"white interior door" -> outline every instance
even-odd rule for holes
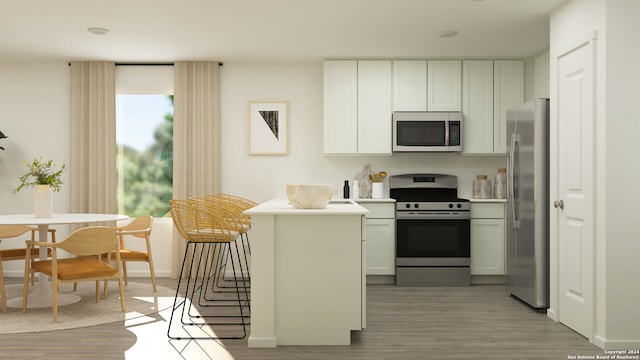
[[[593,331],[594,287],[593,255],[594,251],[594,164],[593,138],[595,93],[594,94],[594,41],[589,39],[557,57],[558,75],[557,123],[558,129],[558,198],[555,203],[558,219],[558,284],[559,296],[558,313],[559,321],[590,339]]]

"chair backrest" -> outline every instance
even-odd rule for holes
[[[99,255],[108,253],[119,248],[119,242],[117,239],[115,229],[103,226],[92,226],[79,229],[70,234],[64,241],[58,243],[58,247],[74,255],[81,256]]]
[[[143,238],[148,234],[150,234],[152,228],[153,222],[153,217],[149,215],[143,215],[139,216],[125,226],[117,228],[116,230],[123,231],[136,231],[136,233],[126,234],[128,235]]]
[[[176,227],[183,238],[190,241],[201,242],[210,242],[233,241],[235,237],[232,231],[236,231],[240,225],[234,222],[234,215],[223,208],[219,207],[215,202],[201,198],[192,198],[187,200],[170,200],[170,210]]]
[[[27,225],[0,225],[0,239],[7,238],[11,238],[20,236],[35,229]]]
[[[232,195],[218,193],[220,194],[204,196],[204,199],[224,207],[231,212],[235,214],[235,218],[242,224],[250,224],[250,216],[243,213],[246,210],[255,206],[256,206],[256,203],[250,200],[240,197]]]
[[[184,239],[189,240],[191,236],[190,233],[196,230],[193,207],[188,200],[177,199],[173,199],[169,201],[169,206],[174,225],[180,234]]]
[[[235,209],[230,209],[229,205],[226,201],[214,198],[204,197],[206,198],[194,198],[190,199],[194,208],[197,229],[204,230],[199,233],[200,237],[207,237],[211,238],[211,229],[215,229],[214,241],[233,241],[236,237],[233,232],[238,233],[242,228],[241,221],[239,215]]]

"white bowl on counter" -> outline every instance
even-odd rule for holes
[[[333,191],[333,185],[329,184],[286,184],[286,190],[287,198],[293,207],[299,209],[322,209],[326,207],[332,197]]]

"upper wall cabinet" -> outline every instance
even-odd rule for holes
[[[357,94],[357,60],[333,60],[335,61],[324,61],[324,149],[325,153],[334,153],[351,154],[357,152]]]
[[[427,60],[393,60],[393,111],[427,111]]]
[[[509,108],[524,102],[524,61],[520,60],[496,60],[494,63],[494,153],[505,154],[507,150],[506,117],[506,113]]]
[[[428,100],[427,111],[461,111],[461,85],[462,69],[460,60],[428,60],[427,88],[427,96]]]
[[[391,154],[392,72],[391,60],[329,60],[324,62],[324,154]]]
[[[535,58],[535,64],[534,87],[534,98],[549,98],[549,90],[550,76],[549,72],[550,62],[550,56],[548,50],[546,52],[540,55]]]
[[[520,60],[464,60],[463,65],[463,110],[464,117],[463,124],[463,153],[468,154],[506,154],[506,110],[512,106],[522,103],[524,99],[524,62]]]
[[[393,60],[393,111],[461,111],[461,60]]]
[[[464,115],[462,136],[463,152],[469,154],[492,154],[494,151],[494,122],[493,99],[493,60],[465,60],[463,63],[463,91],[462,98],[463,106],[462,110]]]
[[[350,154],[391,155],[392,131],[391,115],[393,111],[462,111],[464,115],[463,126],[463,152],[469,154],[495,154],[504,155],[506,151],[506,109],[524,102],[524,61],[519,60],[325,60],[324,65],[324,154]]]
[[[358,64],[358,154],[391,154],[392,124],[392,71],[391,60],[360,60]]]

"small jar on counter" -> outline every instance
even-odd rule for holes
[[[490,182],[491,181],[487,180],[487,175],[477,175],[476,179],[473,182],[473,197],[476,199],[487,199],[491,198],[491,189]]]
[[[507,181],[506,168],[498,168],[498,172],[495,174],[493,186],[494,188],[494,197],[497,199],[506,199],[507,191]]]

